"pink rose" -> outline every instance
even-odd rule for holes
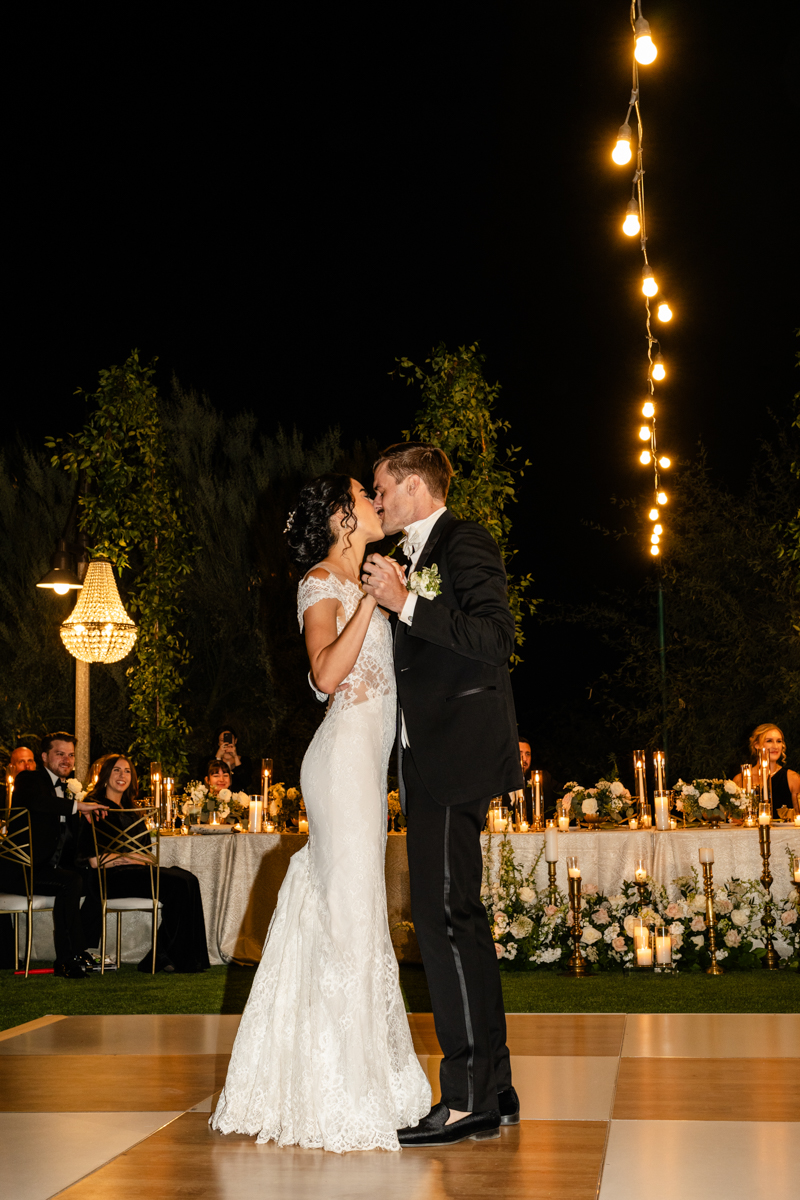
[[[681,914],[680,906],[676,903],[670,903],[666,910],[666,916],[670,919],[678,918]]]
[[[601,907],[594,913],[594,918],[595,924],[606,924],[610,922],[610,916],[607,907]]]
[[[698,915],[693,918],[691,925],[691,929],[695,932],[700,932],[706,929],[706,924],[704,918]]]
[[[597,885],[591,884],[582,884],[582,895],[592,895],[597,894],[598,889]]]
[[[544,911],[546,916],[550,917],[555,916],[558,910],[556,906],[552,905],[546,905]]]
[[[612,947],[615,951],[620,952],[624,951],[626,946],[625,939],[619,935],[618,937],[614,938],[612,942]]]
[[[796,923],[797,918],[797,912],[793,908],[782,913],[781,921],[784,926]]]
[[[504,947],[499,943],[495,942],[496,954],[498,959],[504,957],[505,953]]]
[[[572,910],[570,909],[567,914],[566,920],[567,926],[572,926],[574,923],[574,919]]]
[[[727,946],[733,948],[738,947],[741,943],[741,934],[735,930],[729,930],[725,935],[724,941]]]

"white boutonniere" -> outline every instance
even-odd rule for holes
[[[438,565],[435,564],[420,571],[415,571],[411,574],[407,585],[409,591],[425,598],[432,599],[439,595],[441,591],[441,579],[439,572]]]

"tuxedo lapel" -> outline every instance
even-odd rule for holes
[[[421,553],[416,564],[415,571],[421,571],[426,567],[440,538],[445,531],[456,519],[450,511],[446,510],[435,524]]]

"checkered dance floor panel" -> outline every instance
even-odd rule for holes
[[[0,1034],[0,1162],[5,1194],[17,1200],[41,1200],[58,1194],[73,1200],[134,1200],[179,1195],[199,1200],[362,1198],[366,1200],[493,1200],[630,1200],[796,1200],[800,1163],[800,1015],[548,1015],[509,1015],[509,1041],[523,1120],[493,1142],[464,1142],[451,1148],[345,1155],[255,1145],[253,1138],[213,1134],[206,1123],[225,1075],[239,1016],[162,1016],[48,1017]],[[410,1017],[418,1056],[435,1087],[440,1053],[429,1013]]]

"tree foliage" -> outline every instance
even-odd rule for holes
[[[666,720],[670,751],[670,777],[712,777],[724,770],[732,774],[747,757],[747,736],[758,723],[772,720],[783,729],[791,751],[800,741],[800,603],[792,560],[779,552],[787,515],[796,512],[800,486],[791,468],[793,455],[791,430],[773,447],[763,446],[758,463],[742,495],[733,494],[715,479],[703,452],[675,479],[669,539],[665,546],[661,578],[666,611]],[[660,666],[657,633],[657,577],[654,573],[636,596],[618,593],[572,612],[571,619],[599,629],[618,662],[596,685],[594,697],[614,733],[614,748],[626,751],[636,745],[655,747],[662,739],[663,728]]]
[[[411,385],[416,384],[420,387],[422,405],[415,415],[414,429],[403,433],[404,439],[431,442],[441,447],[450,459],[454,472],[447,504],[456,517],[478,522],[489,531],[497,543],[508,568],[515,552],[511,545],[511,517],[506,508],[516,500],[516,478],[522,476],[529,460],[518,467],[516,456],[521,448],[500,446],[510,430],[509,423],[495,415],[495,408],[501,384],[489,384],[484,375],[484,358],[476,344],[461,347],[453,354],[441,343],[426,361],[426,370],[404,357],[398,360],[397,375]],[[518,578],[509,575],[509,602],[515,621],[517,646],[523,645],[522,617],[535,610],[538,602],[527,595],[534,578],[529,574]],[[515,653],[511,665],[522,660]]]
[[[98,391],[85,397],[91,409],[81,432],[64,439],[49,438],[45,443],[56,451],[51,461],[76,476],[83,470],[91,486],[88,494],[81,496],[79,518],[93,557],[107,558],[115,565],[127,590],[129,607],[139,627],[132,663],[127,669],[134,740],[131,751],[140,763],[158,759],[172,775],[186,769],[187,723],[182,712],[188,654],[185,640],[179,629],[183,590],[195,549],[188,534],[185,503],[173,467],[152,365],[142,366],[135,350],[123,365],[101,370]]]

